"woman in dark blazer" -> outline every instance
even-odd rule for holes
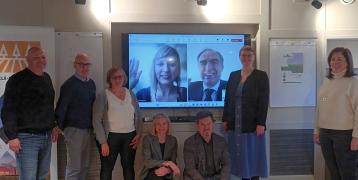
[[[144,137],[143,142],[143,154],[144,166],[141,172],[141,179],[146,180],[162,180],[173,179],[173,175],[180,175],[180,170],[176,163],[177,151],[177,140],[174,136],[170,135],[170,120],[166,115],[162,114],[158,114],[153,117],[153,128],[152,133]]]
[[[253,50],[250,46],[243,46],[240,51],[240,60],[243,66],[242,70],[234,71],[230,75],[226,91],[226,93],[223,116],[223,123],[224,127],[228,132],[228,138],[229,150],[231,158],[231,174],[237,178],[258,180],[261,177],[268,177],[266,152],[265,147],[265,130],[269,96],[269,83],[267,75],[265,72],[255,69],[254,64],[255,54]]]

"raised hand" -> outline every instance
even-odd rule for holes
[[[139,80],[142,73],[142,71],[140,70],[138,71],[139,64],[139,60],[134,58],[132,59],[130,59],[129,66],[129,88],[131,89],[135,88],[135,87],[137,84]]]

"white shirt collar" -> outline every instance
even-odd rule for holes
[[[220,84],[220,79],[213,87],[209,88],[207,88],[209,87],[205,85],[203,81],[203,91],[205,91],[207,89],[212,89],[216,91],[214,92],[217,92]]]

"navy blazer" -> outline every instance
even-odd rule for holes
[[[256,126],[259,125],[266,126],[266,120],[268,107],[269,97],[269,82],[267,74],[263,71],[257,70],[255,69],[247,78],[243,85],[241,103],[242,126],[241,127],[242,132],[247,133],[256,131]],[[227,86],[222,121],[227,122],[227,126],[229,130],[234,130],[235,126],[236,108],[236,92],[239,84],[241,80],[241,70],[231,72]]]
[[[197,81],[189,84],[188,93],[188,100],[191,101],[204,101],[202,100],[203,96],[203,90],[204,92],[203,85],[203,81]],[[222,101],[222,90],[225,90],[227,85],[227,81],[221,80],[220,81],[220,82],[217,93],[216,97],[216,101]]]
[[[159,168],[164,161],[171,161],[175,163],[176,163],[177,153],[177,140],[174,136],[170,135],[167,135],[167,138],[165,144],[164,153],[164,157],[162,154],[158,137],[150,134],[146,135],[143,139],[143,150],[142,148],[143,157],[144,163],[143,161],[144,166],[142,170],[140,175],[143,180],[147,175],[150,170],[154,168]],[[170,176],[165,176],[172,179],[172,175],[168,175]]]

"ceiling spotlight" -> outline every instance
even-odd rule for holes
[[[319,9],[322,7],[322,3],[318,0],[313,0],[311,4],[314,8]]]
[[[197,1],[197,5],[199,5],[203,6],[207,5],[207,0],[195,0]]]

